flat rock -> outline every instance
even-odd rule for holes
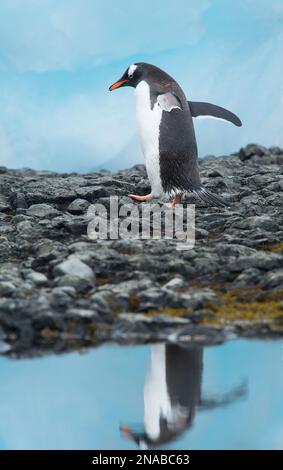
[[[27,274],[26,279],[30,280],[32,283],[38,286],[45,285],[48,281],[48,279],[46,275],[39,272],[33,271],[32,271]]]
[[[26,210],[26,214],[35,217],[42,218],[46,218],[55,217],[55,216],[59,215],[59,211],[50,205],[46,204],[33,204]]]
[[[60,263],[54,267],[53,271],[55,276],[61,276],[63,275],[74,276],[85,281],[89,283],[90,286],[94,286],[95,282],[95,275],[92,269],[88,265],[84,263],[75,255],[70,255],[66,260]]]

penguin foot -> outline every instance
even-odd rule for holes
[[[152,200],[153,198],[152,194],[147,194],[149,195],[142,196],[132,194],[128,195],[128,196],[134,200],[141,201],[141,202],[146,201]]]
[[[179,194],[175,196],[170,202],[164,204],[168,207],[171,208],[176,205],[179,204],[181,204],[182,196]]]

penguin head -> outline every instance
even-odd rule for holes
[[[109,91],[112,91],[118,88],[126,86],[134,87],[134,89],[143,78],[144,74],[144,69],[143,64],[139,63],[141,64],[133,64],[128,67],[122,76],[122,77],[109,87]]]

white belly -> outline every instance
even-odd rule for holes
[[[157,344],[152,347],[151,360],[151,367],[144,388],[144,423],[146,432],[152,440],[160,438],[161,433],[160,422],[162,418],[166,418],[170,407],[170,401],[168,396],[166,380],[166,359],[165,344]]]
[[[159,151],[159,129],[162,115],[162,111],[157,101],[151,110],[150,95],[150,90],[148,85],[145,81],[141,81],[135,89],[136,99],[136,109],[138,129],[141,145],[145,160],[146,169],[151,185],[153,196],[159,196],[162,192],[162,188],[160,176]]]

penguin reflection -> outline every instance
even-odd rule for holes
[[[203,348],[190,349],[171,344],[157,344],[152,347],[151,365],[144,389],[144,432],[137,432],[133,428],[124,425],[120,427],[120,431],[125,437],[134,441],[141,448],[158,447],[176,439],[192,426],[197,409],[209,409],[230,404],[238,398],[246,394],[246,386],[244,385],[236,388],[219,398],[201,399],[201,386],[203,362]]]

